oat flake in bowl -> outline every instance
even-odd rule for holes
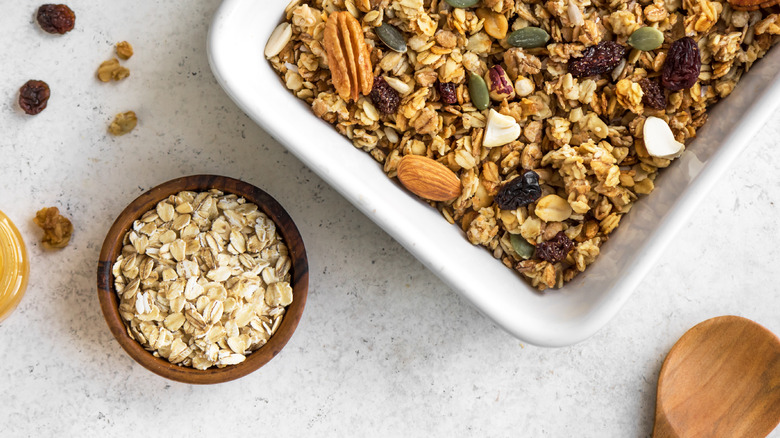
[[[264,345],[280,326],[286,308],[293,300],[290,273],[291,263],[287,247],[277,232],[275,223],[255,205],[238,196],[214,190],[204,192],[182,191],[163,200],[133,223],[132,228],[124,234],[122,251],[113,265],[114,284],[119,300],[119,311],[129,335],[155,356],[164,358],[172,363],[202,370],[212,367],[223,367],[243,362],[247,355]]]

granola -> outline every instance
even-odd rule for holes
[[[215,366],[220,368],[244,362],[247,355],[264,345],[279,327],[287,307],[293,299],[290,277],[291,262],[287,248],[277,233],[275,223],[254,205],[234,195],[212,190],[199,193],[184,191],[164,199],[134,223],[124,237],[122,250],[113,266],[116,292],[119,298],[119,312],[125,323],[129,335],[157,357],[162,357],[175,364],[203,369]]]
[[[780,39],[780,7],[768,2],[748,12],[735,0],[680,0],[609,1],[605,0],[485,0],[469,2],[430,0],[293,0],[285,10],[285,18],[267,45],[265,55],[290,91],[311,105],[313,112],[378,161],[387,175],[395,179],[403,157],[416,154],[438,162],[456,174],[461,184],[460,195],[443,201],[427,200],[450,222],[458,225],[472,244],[481,245],[540,290],[561,286],[595,262],[602,246],[639,198],[652,192],[660,170],[670,165],[707,119],[707,109],[730,94],[744,73]],[[360,23],[362,45],[341,56],[326,39],[329,20],[347,13]],[[536,198],[498,205],[495,198],[509,182],[532,171],[539,186],[527,189]],[[370,55],[358,65],[373,66],[373,90],[357,89],[353,66],[359,64],[354,54],[364,50]],[[658,135],[645,136],[644,123],[648,120],[661,127]],[[337,91],[338,84],[345,72],[352,74],[349,89]],[[331,74],[336,62],[339,76]]]
[[[115,136],[119,136],[124,135],[132,131],[137,125],[137,117],[134,111],[129,111],[117,114],[107,129],[109,133]]]
[[[42,243],[45,248],[50,249],[61,249],[67,246],[70,241],[73,231],[73,226],[70,220],[61,214],[57,207],[48,207],[38,211],[33,219],[34,223],[40,227],[43,231]]]

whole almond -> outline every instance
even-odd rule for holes
[[[397,175],[400,182],[411,192],[423,198],[434,201],[447,201],[461,195],[461,183],[456,174],[444,165],[432,159],[417,155],[405,155],[397,167]]]

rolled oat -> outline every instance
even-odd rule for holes
[[[278,328],[286,308],[293,300],[290,278],[291,263],[287,248],[276,231],[276,225],[254,205],[234,195],[212,190],[199,193],[184,191],[160,201],[154,209],[144,214],[124,236],[122,251],[113,266],[116,292],[119,298],[119,312],[126,325],[128,334],[156,356],[164,358],[175,364],[202,369],[232,365],[242,362],[251,353],[265,344]]]

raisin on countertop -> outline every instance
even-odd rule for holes
[[[646,78],[639,80],[639,84],[643,92],[642,102],[649,107],[658,110],[662,110],[666,108],[666,98],[663,90],[657,81]]]
[[[667,89],[675,91],[691,88],[697,81],[700,73],[701,65],[701,58],[697,42],[690,37],[684,37],[672,43],[666,57],[663,65],[662,78],[662,85]]]
[[[63,34],[72,30],[75,25],[75,14],[67,5],[61,4],[45,4],[40,6],[37,12],[37,20],[42,29],[48,33],[57,34]]]
[[[553,263],[563,261],[569,252],[573,249],[574,245],[573,241],[562,231],[560,231],[550,240],[540,243],[536,247],[536,256],[541,259]]]
[[[36,115],[45,109],[50,95],[50,90],[48,84],[39,80],[30,80],[20,88],[19,100],[19,104],[26,114],[31,115]]]
[[[513,210],[519,207],[528,205],[541,197],[542,191],[538,181],[539,176],[536,172],[529,170],[505,184],[498,192],[494,198],[494,200],[499,207],[504,210]]]
[[[384,79],[383,77],[379,76],[374,79],[373,87],[369,97],[376,108],[382,113],[388,115],[396,112],[400,103],[400,97],[397,91],[390,86]]]
[[[575,77],[583,77],[597,75],[610,72],[617,66],[627,53],[627,49],[623,46],[613,41],[603,41],[596,45],[588,47],[583,53],[582,57],[569,60],[568,71]]]

